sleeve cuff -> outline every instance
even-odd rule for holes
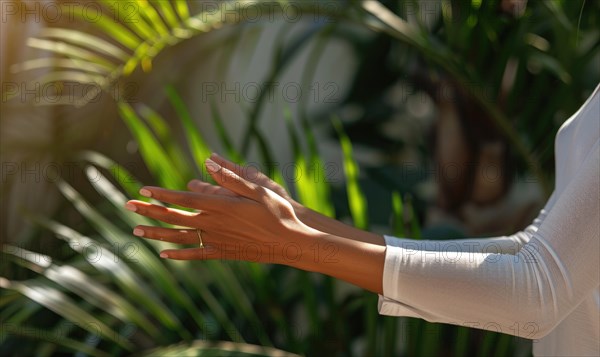
[[[421,316],[405,305],[400,302],[387,298],[383,295],[379,295],[378,302],[378,311],[380,315],[394,316],[411,317],[420,318]]]
[[[384,235],[386,246],[383,277],[383,295],[379,295],[378,302],[378,311],[380,315],[415,317],[420,317],[420,315],[407,305],[393,298],[397,296],[400,290],[399,281],[398,277],[402,260],[402,244],[407,239],[398,238]]]

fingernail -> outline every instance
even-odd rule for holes
[[[164,253],[160,253],[160,257],[163,258],[168,258],[168,255],[167,254],[163,252]]]
[[[144,235],[144,231],[142,229],[136,228],[133,230],[133,234],[136,236],[142,237]]]
[[[125,207],[128,211],[129,210],[133,212],[136,212],[137,210],[137,206],[134,205],[130,203],[126,203]]]
[[[150,191],[146,189],[142,188],[142,190],[141,188],[139,192],[140,194],[141,195],[147,197],[151,197],[152,195],[151,191]]]
[[[206,162],[205,162],[207,170],[210,172],[214,173],[218,172],[221,168],[222,167],[215,162],[210,159],[206,159]]]

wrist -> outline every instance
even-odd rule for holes
[[[315,257],[319,254],[316,250],[318,246],[320,239],[324,233],[313,228],[300,221],[299,224],[287,232],[278,252],[276,263],[303,270],[316,271],[314,265]]]
[[[313,227],[310,223],[314,221],[314,217],[316,213],[312,210],[294,200],[291,200],[290,202],[298,219],[305,224],[311,226],[309,227]]]
[[[382,278],[386,247],[378,244],[369,243],[361,240],[353,240],[319,231],[309,227],[291,232],[281,250],[280,263],[297,269],[324,274],[346,281],[371,291],[381,293],[382,289]]]

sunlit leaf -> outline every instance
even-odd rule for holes
[[[169,1],[155,0],[151,2],[159,7],[160,12],[166,20],[170,27],[175,27],[179,26],[179,21],[173,7],[173,2]]]
[[[81,47],[101,53],[107,56],[113,57],[119,60],[125,60],[128,56],[128,54],[120,48],[107,41],[104,40],[98,37],[81,31],[64,28],[49,27],[41,29],[39,36],[41,37],[56,38],[54,39],[70,42]]]
[[[186,184],[178,171],[171,163],[170,159],[155,137],[131,107],[127,103],[119,102],[119,113],[140,145],[140,153],[149,169],[159,181],[160,185],[172,189],[184,189]]]
[[[24,325],[26,324],[16,325],[7,323],[3,325],[3,333],[44,340],[53,344],[57,344],[66,348],[72,351],[76,351],[82,353],[92,356],[101,357],[110,357],[111,354],[101,351],[92,347],[87,344],[67,337],[59,334],[60,338],[57,338],[57,334],[48,333],[47,330],[38,328],[34,326]]]
[[[92,62],[74,59],[74,58],[41,58],[30,60],[11,66],[11,70],[14,72],[33,70],[43,68],[64,68],[88,72],[92,72],[96,74],[108,74],[107,69]]]
[[[356,227],[363,229],[368,229],[368,221],[367,204],[366,199],[359,185],[359,168],[353,157],[352,145],[350,140],[343,130],[342,125],[338,119],[334,119],[333,123],[339,137],[340,144],[343,154],[343,159],[344,171],[346,179],[346,188],[348,196],[348,202],[350,207],[350,211]]]
[[[20,282],[10,281],[0,276],[0,287],[17,291],[31,299],[71,321],[82,328],[107,339],[130,351],[134,350],[134,346],[128,341],[118,337],[120,335],[94,316],[82,309],[70,298],[58,290],[39,282],[33,281],[26,281]]]
[[[147,225],[153,225],[153,221],[146,217],[138,215],[128,210],[124,207],[128,199],[125,195],[109,182],[103,174],[94,166],[87,166],[85,169],[85,173],[88,179],[95,189],[110,202],[111,202],[121,218],[131,226],[142,224]],[[135,198],[141,197],[137,191]]]
[[[64,181],[59,181],[58,186],[62,193],[92,225],[97,230],[114,246],[118,249],[122,258],[134,261],[143,267],[141,271],[146,275],[153,278],[152,283],[173,301],[185,307],[188,312],[194,319],[201,330],[207,328],[202,313],[194,306],[193,302],[185,292],[178,288],[175,278],[170,273],[162,263],[157,254],[150,251],[147,246],[138,241],[133,241],[133,239],[140,239],[134,237],[130,234],[126,234],[110,221],[100,214],[87,202],[80,195],[80,194]]]
[[[151,356],[160,357],[170,355],[182,355],[189,356],[193,355],[220,356],[234,356],[238,357],[247,356],[266,356],[297,357],[298,355],[294,354],[270,347],[266,347],[248,344],[243,344],[224,341],[209,342],[196,340],[191,345],[185,344],[180,344],[158,348],[144,352],[144,356]]]
[[[399,192],[395,191],[392,194],[392,204],[393,216],[392,220],[393,228],[394,235],[400,237],[405,237],[404,218],[404,210],[401,196]]]
[[[155,28],[148,23],[141,15],[143,9],[135,0],[101,0],[102,3],[106,4],[106,8],[110,9],[115,16],[115,19],[132,30],[140,38],[147,42],[155,40],[159,35]]]
[[[129,29],[115,21],[111,16],[105,16],[108,14],[100,13],[100,16],[95,16],[91,22],[97,27],[112,38],[117,42],[130,49],[133,50],[143,41],[134,35]],[[62,10],[63,11],[86,23],[90,20],[89,16],[84,5],[77,3],[73,3],[68,5],[63,5]]]
[[[181,144],[172,133],[167,120],[151,108],[143,104],[138,105],[140,115],[145,119],[149,126],[156,135],[160,144],[165,148],[166,153],[171,160],[173,165],[182,177],[190,177],[193,172],[193,165],[187,158],[183,151]]]
[[[183,329],[182,325],[172,313],[169,308],[160,301],[152,289],[131,269],[127,266],[126,261],[137,260],[137,255],[132,257],[127,255],[119,256],[111,251],[111,249],[123,253],[123,246],[113,245],[110,250],[106,248],[101,244],[64,225],[52,221],[42,217],[32,217],[33,221],[55,233],[57,238],[63,239],[68,242],[70,248],[83,255],[87,262],[99,271],[110,277],[130,298],[135,300],[137,304],[143,305],[147,311],[151,312],[154,317],[167,327],[179,333],[181,337],[185,339],[190,338],[189,332]]]
[[[197,167],[203,172],[202,177],[207,177],[206,169],[204,166],[204,161],[210,156],[211,151],[201,134],[198,130],[185,104],[173,86],[168,86],[166,89],[167,96],[171,104],[174,108],[179,118],[182,123],[190,150],[196,162]]]
[[[98,87],[105,84],[105,80],[102,76],[94,74],[74,71],[54,71],[44,75],[39,78],[37,83],[67,82],[71,82],[86,83],[98,86]],[[98,92],[92,92],[90,95],[89,91],[87,95],[91,96]]]
[[[242,156],[235,148],[229,135],[226,130],[224,122],[219,111],[218,106],[214,100],[211,103],[211,110],[212,118],[214,123],[221,142],[223,145],[229,157],[235,162],[239,163],[243,161]]]
[[[130,321],[135,323],[155,338],[159,338],[159,330],[131,304],[113,291],[100,284],[86,274],[72,266],[67,265],[59,266],[51,263],[51,258],[47,256],[42,256],[38,253],[31,252],[15,246],[3,246],[3,252],[12,255],[28,268],[33,270],[58,284],[58,285],[75,293],[88,302],[114,316],[124,322]]]
[[[139,11],[144,18],[146,19],[148,24],[153,27],[156,32],[162,36],[165,36],[169,34],[169,31],[162,19],[156,10],[151,4],[148,0],[137,0],[136,2],[139,7]]]
[[[186,0],[175,0],[175,9],[180,19],[184,21],[188,19],[190,17],[188,5]]]
[[[255,329],[254,333],[262,345],[271,346],[273,345],[268,336],[264,333],[265,329],[263,323],[257,314],[248,295],[244,293],[244,289],[235,273],[227,266],[217,261],[205,262],[210,264],[210,269],[211,273],[214,277],[214,282],[224,298],[232,304],[237,312],[246,318]]]
[[[108,71],[112,70],[115,66],[114,64],[93,52],[80,47],[68,44],[64,42],[60,42],[33,38],[29,38],[27,42],[28,46],[35,48],[46,50],[59,54],[64,55],[70,58],[86,60],[92,62],[96,65]]]
[[[104,169],[110,172],[112,177],[126,192],[129,197],[135,197],[142,198],[139,194],[139,189],[144,185],[139,181],[138,181],[128,168],[126,168],[118,164],[114,161],[100,153],[93,151],[81,151],[74,155],[75,157],[91,163],[96,166]],[[134,166],[132,169],[136,169]]]

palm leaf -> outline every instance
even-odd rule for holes
[[[242,163],[242,156],[236,149],[229,135],[226,130],[224,122],[219,110],[218,106],[214,100],[211,103],[211,110],[212,118],[216,128],[220,141],[224,147],[229,157],[235,162]]]
[[[82,151],[77,153],[74,157],[83,161],[88,162],[99,168],[106,170],[111,173],[111,176],[119,185],[124,190],[128,197],[135,197],[138,199],[146,199],[139,194],[139,189],[143,186],[128,169],[118,164],[114,161],[100,153],[92,151]],[[109,195],[109,197],[114,197],[113,195]]]
[[[227,21],[238,22],[243,16],[224,16],[226,14],[243,12],[252,7],[265,5],[259,1],[241,0],[220,2],[214,12],[213,9],[199,12],[191,17],[186,1],[178,1],[172,4],[162,1],[116,1],[103,0],[102,15],[91,20],[84,7],[78,4],[60,7],[62,11],[84,22],[90,22],[109,37],[110,41],[78,30],[62,28],[54,28],[44,29],[40,34],[40,38],[30,38],[28,42],[29,46],[53,52],[66,58],[87,61],[88,65],[81,64],[79,68],[95,68],[99,66],[108,73],[106,81],[98,82],[102,89],[107,90],[113,88],[118,80],[128,75],[141,66],[146,70],[150,70],[150,63],[161,51],[193,36],[211,31],[222,26]],[[36,68],[54,67],[53,62],[36,62]],[[14,68],[18,70],[32,70],[31,65],[21,65]],[[51,78],[46,78],[44,84],[56,80]],[[116,44],[126,47],[120,49]],[[109,12],[113,16],[105,16]]]
[[[33,216],[31,218],[34,222],[51,231],[55,234],[57,238],[65,240],[73,250],[85,257],[87,262],[100,272],[110,277],[125,293],[148,311],[156,318],[167,328],[174,331],[177,331],[182,338],[187,339],[191,337],[188,331],[184,330],[182,324],[169,308],[160,301],[153,290],[125,263],[131,258],[129,256],[121,257],[114,254],[111,250],[104,247],[97,242],[66,226],[42,217]],[[94,256],[89,251],[89,247],[93,248]]]
[[[183,344],[179,344],[157,348],[149,351],[144,352],[144,355],[149,356],[184,355],[188,356],[192,355],[211,356],[234,356],[238,357],[247,356],[261,356],[284,357],[295,357],[299,355],[294,354],[270,347],[266,347],[253,345],[222,341],[211,342],[205,341],[194,341],[191,345]]]
[[[42,275],[51,281],[62,287],[71,291],[78,295],[86,301],[103,310],[124,322],[132,322],[146,331],[153,338],[157,340],[160,336],[159,330],[135,307],[119,295],[97,282],[89,276],[73,266],[67,265],[59,266],[49,262],[53,261],[50,257],[28,251],[18,247],[4,245],[3,252],[10,255],[14,259],[21,265]]]
[[[12,281],[0,276],[0,287],[18,292],[32,300],[64,317],[74,323],[93,334],[97,334],[113,342],[131,352],[135,348],[130,342],[117,337],[119,334],[91,314],[79,307],[77,303],[60,291],[46,284],[32,280],[19,282]]]
[[[200,132],[196,128],[192,118],[183,101],[173,86],[167,86],[166,91],[167,96],[172,106],[174,107],[181,122],[187,139],[190,151],[195,161],[197,166],[202,171],[202,177],[207,177],[208,175],[203,162],[210,156],[211,152]]]
[[[194,319],[201,330],[207,327],[205,320],[201,313],[194,305],[191,299],[179,288],[175,282],[176,280],[165,267],[155,253],[153,253],[143,244],[131,242],[131,234],[126,234],[110,221],[100,214],[88,203],[69,185],[62,181],[58,181],[58,187],[68,200],[72,202],[79,212],[90,221],[90,222],[105,238],[110,240],[112,244],[119,248],[122,258],[127,259],[132,259],[126,254],[135,254],[135,260],[143,267],[141,271],[151,278],[157,289],[161,291],[173,301],[183,306]],[[128,253],[130,248],[132,253]]]
[[[100,38],[77,30],[61,28],[43,28],[38,35],[43,38],[52,38],[79,46],[85,49],[96,52],[101,55],[108,57],[118,61],[123,61],[127,59],[128,55],[125,51],[111,43]]]
[[[106,69],[99,65],[93,62],[80,60],[73,58],[40,58],[26,61],[22,63],[12,66],[11,70],[15,72],[20,71],[24,71],[50,67],[55,68],[61,68],[81,71],[100,75],[108,73]]]
[[[99,27],[116,42],[129,48],[128,59],[112,65],[110,74],[107,81],[97,83],[104,89],[112,88],[117,80],[129,74],[141,65],[146,70],[150,69],[152,59],[167,47],[174,45],[192,36],[219,28],[225,23],[235,23],[243,18],[240,14],[252,7],[266,6],[267,2],[249,1],[229,1],[220,3],[215,11],[203,11],[191,16],[186,1],[178,1],[172,6],[144,1],[137,3],[128,1],[119,6],[130,6],[137,5],[130,15],[135,21],[128,22],[129,27],[108,21],[106,15],[93,23]],[[296,1],[295,5],[307,12],[314,11],[323,15],[356,21],[359,25],[388,34],[394,38],[416,49],[428,60],[440,66],[467,92],[471,94],[476,103],[482,108],[499,128],[534,174],[546,191],[550,191],[547,179],[530,147],[517,132],[504,113],[499,110],[479,91],[469,91],[468,85],[474,83],[480,84],[484,81],[475,75],[473,69],[465,66],[454,54],[450,48],[432,40],[425,28],[411,25],[386,8],[377,1],[365,1],[351,2],[349,6],[331,6],[321,7],[311,2]],[[40,39],[32,39],[32,45],[51,50],[71,58],[95,61],[104,66],[108,65],[103,58],[83,49],[57,41],[52,45]],[[262,152],[266,146],[257,136],[256,124],[261,107],[260,99],[250,115],[248,135],[243,140],[241,151],[246,152],[249,148],[251,137],[257,139]],[[559,64],[543,56],[542,63],[564,80],[569,81]],[[276,64],[273,76],[285,65],[287,57],[284,53]],[[441,11],[449,34],[455,27],[449,24],[447,11]],[[75,6],[72,11],[85,20],[81,6]],[[562,13],[556,10],[556,6],[549,6],[549,11],[560,19]],[[73,30],[63,37],[84,38],[85,33],[77,37]],[[286,54],[292,55],[296,46],[289,46]],[[122,10],[116,16],[126,23]],[[181,21],[177,22],[174,18],[175,12]],[[44,81],[57,80],[52,78],[45,78]],[[171,19],[165,22],[157,18]],[[566,22],[565,29],[570,27]],[[84,98],[80,104],[88,100]]]
[[[191,177],[192,173],[194,172],[193,167],[184,154],[184,151],[176,140],[166,120],[160,114],[144,104],[139,104],[138,107],[140,116],[145,120],[152,131],[156,136],[158,140],[158,144],[164,148],[165,154],[169,157],[180,176],[185,177]]]
[[[339,140],[343,155],[344,172],[347,181],[346,186],[351,215],[355,226],[362,229],[368,229],[368,223],[367,202],[358,182],[359,176],[359,168],[353,157],[352,145],[350,140],[343,130],[342,125],[339,120],[334,119],[333,123],[339,137]]]
[[[131,106],[123,102],[119,102],[119,112],[121,117],[130,129],[131,132],[137,140],[140,145],[140,152],[144,160],[156,178],[160,179],[159,184],[172,189],[180,189],[185,188],[185,180],[181,177],[180,172],[172,163],[167,154],[154,135],[144,123]]]
[[[64,55],[68,58],[77,59],[91,62],[95,65],[101,67],[107,71],[109,71],[113,68],[113,64],[102,56],[91,50],[85,49],[79,46],[74,45],[59,41],[47,40],[43,39],[31,38],[27,42],[28,46],[39,49],[50,51],[60,55]]]
[[[47,330],[38,328],[34,326],[30,326],[23,324],[20,325],[4,324],[3,329],[5,333],[13,335],[18,335],[31,338],[44,340],[52,344],[56,344],[64,347],[69,350],[82,352],[91,356],[102,357],[110,357],[111,354],[101,351],[92,347],[85,343],[57,334],[50,334]],[[56,338],[56,336],[61,336],[61,338]]]

